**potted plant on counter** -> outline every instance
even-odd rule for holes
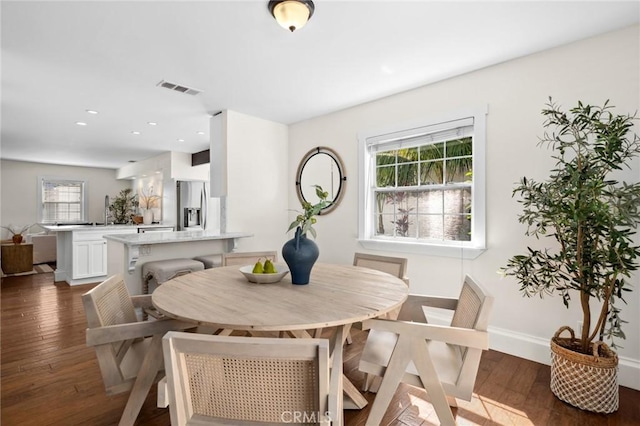
[[[109,206],[109,210],[115,224],[126,224],[131,223],[132,219],[136,212],[138,205],[137,197],[131,188],[126,188],[121,190],[117,196],[113,198],[113,200]]]
[[[516,278],[520,285],[520,291],[526,296],[559,294],[567,308],[574,294],[582,307],[581,329],[575,337],[571,327],[561,327],[552,340],[551,389],[558,398],[581,409],[597,412],[610,413],[618,409],[617,354],[602,341],[608,339],[615,350],[614,338],[623,338],[621,308],[625,293],[630,291],[629,279],[638,268],[640,249],[633,241],[640,218],[640,183],[627,183],[616,180],[615,172],[629,166],[630,161],[640,154],[640,138],[630,132],[635,117],[613,114],[608,101],[601,107],[586,105],[580,102],[566,113],[550,99],[542,113],[546,118],[545,127],[554,129],[545,133],[540,143],[552,147],[556,163],[547,181],[539,182],[524,177],[512,193],[520,195],[523,208],[518,220],[529,227],[525,235],[550,239],[550,245],[542,250],[529,247],[527,253],[511,257],[502,272]],[[570,337],[559,337],[565,330],[569,332]]]
[[[142,210],[143,222],[146,225],[153,223],[153,208],[157,208],[159,200],[161,200],[161,196],[156,195],[151,192],[147,194],[144,189],[139,191],[138,198],[139,205]]]

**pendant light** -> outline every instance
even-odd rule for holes
[[[268,4],[269,10],[279,24],[284,28],[293,32],[297,29],[302,28],[312,16],[315,8],[312,0],[271,0]]]

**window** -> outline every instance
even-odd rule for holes
[[[366,248],[415,252],[440,255],[460,256],[471,258],[478,256],[485,247],[484,204],[484,158],[485,110],[481,112],[464,113],[436,121],[411,126],[395,128],[385,132],[372,133],[360,137],[360,215],[359,240]]]
[[[39,222],[44,223],[69,223],[86,222],[86,198],[85,194],[86,186],[86,182],[81,180],[74,180],[58,178],[51,178],[41,177],[39,180],[39,203],[41,207],[39,211]]]

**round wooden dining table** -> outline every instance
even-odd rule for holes
[[[387,273],[357,266],[318,263],[313,267],[309,284],[303,285],[293,285],[289,273],[279,283],[259,284],[249,282],[236,266],[213,268],[177,277],[159,286],[152,294],[152,301],[157,310],[170,317],[226,329],[270,331],[318,329],[356,323],[363,320],[380,316],[396,309],[407,299],[408,287],[402,280]]]
[[[381,316],[400,307],[408,295],[408,288],[404,281],[387,273],[358,266],[316,263],[312,270],[309,284],[303,285],[293,285],[289,273],[278,283],[258,284],[249,282],[236,266],[213,268],[177,277],[162,284],[152,294],[152,302],[156,309],[167,316],[223,330],[228,334],[237,330],[253,333],[280,331],[299,338],[312,337],[306,330],[331,329],[331,381],[336,391],[335,397],[329,400],[330,411],[340,413],[334,424],[341,425],[343,408],[360,409],[367,405],[367,401],[342,372],[342,347],[352,324],[367,319]]]

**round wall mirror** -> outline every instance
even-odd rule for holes
[[[317,204],[319,201],[315,191],[315,185],[320,185],[329,195],[326,199],[333,203],[321,211],[321,214],[326,214],[332,211],[337,207],[345,192],[346,181],[346,177],[344,173],[344,167],[340,158],[336,152],[329,148],[325,147],[318,147],[311,150],[303,157],[298,168],[296,176],[296,188],[298,197],[301,203],[306,201],[311,204]]]

